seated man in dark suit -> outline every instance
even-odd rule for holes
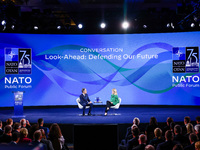
[[[12,141],[8,144],[13,145],[17,145],[20,139],[20,133],[18,132],[14,132],[12,135]]]
[[[128,140],[126,147],[126,150],[132,150],[132,148],[138,146],[139,144],[138,140],[140,131],[139,132],[139,128],[135,126],[133,126],[131,130],[132,134],[132,139]]]
[[[20,120],[21,128],[25,128],[29,130],[31,126],[29,121],[23,118],[23,119]]]
[[[182,127],[182,133],[184,136],[187,132],[187,129],[186,128],[187,124],[191,122],[191,120],[189,116],[185,116],[187,117],[184,117],[184,125]]]
[[[13,129],[12,134],[16,132],[19,133],[20,133],[20,129],[21,129],[20,123],[16,122],[13,126]]]
[[[42,138],[40,142],[47,145],[47,150],[54,150],[52,143],[50,140],[48,140],[44,137],[45,133],[43,132],[46,132],[42,129],[40,129],[40,130],[42,134]]]
[[[39,129],[43,129],[45,131],[45,135],[47,139],[48,138],[49,130],[49,128],[42,126],[44,125],[44,121],[43,118],[39,118],[38,121],[38,123]]]
[[[188,145],[188,146],[183,149],[185,150],[195,150],[195,142],[199,141],[198,140],[198,138],[196,134],[192,133],[189,135],[189,138],[191,145]]]
[[[180,144],[184,147],[188,145],[189,145],[189,140],[186,136],[182,135],[182,127],[179,125],[175,125],[174,130],[175,137],[174,135],[174,141],[178,142]]]
[[[2,126],[3,128],[2,121],[0,119],[0,137],[2,135],[4,131],[3,132]]]
[[[125,139],[123,139],[119,145],[119,150],[123,150],[126,149],[127,142],[133,138],[132,133],[132,128],[134,127],[138,127],[139,128],[140,121],[139,118],[135,117],[133,120],[133,122],[132,126],[128,127],[126,132]]]
[[[41,144],[42,134],[40,130],[36,130],[38,131],[35,131],[33,135],[34,141],[32,141],[30,145],[34,146],[32,147],[37,147],[39,144],[40,146],[39,147],[43,147],[40,149],[47,150],[47,145],[42,143]]]
[[[133,148],[132,150],[145,150],[147,140],[147,136],[143,134],[142,133],[139,137],[138,142],[139,140],[139,145]]]
[[[125,137],[125,142],[124,140],[125,144],[129,141],[128,140],[132,139],[132,128],[134,127],[138,127],[139,128],[140,121],[139,118],[135,117],[133,120],[133,125],[132,126],[127,128],[126,136]]]
[[[10,143],[12,140],[12,127],[10,125],[6,125],[4,129],[4,135],[3,133],[0,137],[0,143]]]
[[[148,143],[154,146],[156,150],[158,144],[163,143],[165,141],[163,137],[162,136],[162,130],[160,128],[156,128],[154,131],[154,135],[155,135],[154,139],[153,139]]]
[[[163,134],[168,130],[170,130],[170,125],[173,121],[174,122],[172,117],[168,117],[166,121],[167,126],[165,126],[163,130]]]
[[[165,137],[166,141],[162,143],[158,144],[157,149],[155,150],[172,150],[173,148],[177,143],[173,141],[174,137],[173,132],[169,130],[165,132]]]
[[[80,103],[83,107],[83,117],[85,114],[85,110],[86,106],[90,106],[89,110],[88,115],[91,115],[91,112],[93,105],[89,98],[89,96],[88,96],[86,88],[83,88],[82,90],[82,94],[80,96]]]

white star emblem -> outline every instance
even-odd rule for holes
[[[176,55],[178,55],[180,57],[181,54],[183,54],[179,49],[178,52]]]
[[[11,59],[15,57],[16,54],[11,51],[9,55],[8,53],[8,55]]]

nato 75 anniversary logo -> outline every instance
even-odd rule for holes
[[[172,64],[173,62],[173,73],[198,73],[199,71],[199,47],[174,47],[172,51],[172,55],[173,59]]]
[[[5,74],[31,74],[32,72],[32,66],[31,49],[29,48],[5,48]]]

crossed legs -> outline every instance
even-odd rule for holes
[[[107,113],[109,110],[111,106],[115,106],[109,101],[106,102],[105,115],[107,115]]]

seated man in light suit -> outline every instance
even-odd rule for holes
[[[83,117],[85,114],[85,110],[86,106],[90,106],[89,110],[88,115],[91,115],[91,112],[93,105],[89,98],[89,96],[88,96],[86,88],[83,88],[82,90],[82,94],[80,96],[80,103],[83,107]]]

